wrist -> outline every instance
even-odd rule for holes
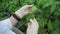
[[[18,21],[19,20],[17,20],[12,16],[11,15],[10,20],[12,24],[12,25],[16,25]]]
[[[22,19],[20,18],[15,14],[13,14],[13,16],[16,20],[20,21]]]
[[[18,18],[22,19],[23,15],[17,14],[16,14]]]
[[[25,14],[19,13],[14,13],[16,14],[18,18],[22,19],[24,15]]]

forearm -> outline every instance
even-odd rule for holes
[[[9,18],[13,26],[14,25],[15,26],[17,24],[18,20],[17,20],[12,16]]]
[[[28,5],[24,6],[18,10],[14,13],[15,15],[15,17],[13,16],[10,17],[10,22],[11,20],[12,25],[16,25],[18,21],[24,17],[24,16],[32,13],[31,10],[32,5]],[[18,19],[16,19],[17,16]]]
[[[9,26],[15,26],[19,20],[20,19],[26,15],[30,14],[31,12],[30,10],[32,9],[28,7],[33,7],[31,5],[27,5],[23,7],[14,13],[14,14],[16,14],[15,17],[13,15],[9,18],[2,21],[3,25],[5,24],[6,26],[8,26],[10,29],[11,27],[9,27]],[[8,25],[10,25],[8,26]],[[17,17],[16,17],[17,16]]]
[[[7,28],[13,29],[13,26],[10,20],[10,18],[0,21],[1,22],[0,25],[4,27],[9,27]]]
[[[6,27],[12,30],[15,25],[17,24],[18,20],[12,16],[11,17],[4,20],[0,21],[0,25],[4,27]]]

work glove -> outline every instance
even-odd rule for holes
[[[28,23],[27,34],[37,34],[38,32],[38,27],[39,29],[38,23],[35,18],[34,19],[30,19],[30,23]]]
[[[22,7],[14,13],[20,18],[24,17],[24,16],[29,14],[33,12],[31,11],[32,9],[32,5],[26,5]]]

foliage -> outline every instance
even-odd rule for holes
[[[29,23],[29,19],[30,19],[35,17],[37,20],[39,24],[39,30],[38,34],[60,34],[60,22],[59,24],[60,20],[60,0],[0,0],[0,20],[10,17],[14,12],[24,5],[30,4],[28,5],[33,5],[32,10],[34,13],[26,16],[24,17],[23,18],[17,25],[16,27],[21,30],[23,30],[23,32],[27,32],[25,31],[26,29],[28,21]],[[22,28],[22,26],[23,26],[23,27]],[[24,28],[25,27],[25,30]]]

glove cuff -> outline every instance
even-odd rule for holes
[[[15,14],[13,14],[13,16],[16,20],[20,21],[21,19]]]

